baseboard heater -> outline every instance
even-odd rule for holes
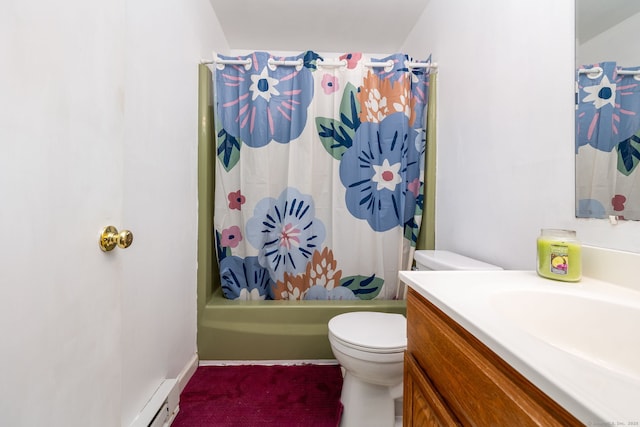
[[[169,427],[173,421],[179,409],[179,392],[178,381],[175,379],[165,379],[161,384],[142,410],[130,425],[130,427]]]

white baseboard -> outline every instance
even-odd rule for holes
[[[129,427],[137,427],[160,426],[166,427],[170,426],[179,411],[179,398],[186,385],[195,372],[198,366],[198,361],[197,354],[194,354],[176,378],[163,380],[148,402]]]
[[[178,384],[178,393],[182,393],[188,382],[191,378],[195,372],[199,364],[198,359],[198,355],[195,353],[180,373],[177,378]]]
[[[175,419],[180,409],[179,402],[180,395],[195,372],[198,366],[198,359],[197,354],[194,354],[181,371],[176,378],[176,385],[170,394],[169,401],[171,404],[171,413],[164,427],[169,427]]]
[[[174,417],[177,412],[179,394],[176,393],[177,383],[176,379],[164,379],[151,397],[142,410],[131,423],[129,427],[169,426]]]
[[[338,365],[337,359],[303,359],[301,360],[202,360],[199,362],[199,366],[230,366],[253,365],[262,365],[267,366],[282,365],[286,366],[305,365]]]

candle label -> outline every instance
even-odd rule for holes
[[[568,246],[564,245],[550,245],[550,269],[551,273],[562,275],[567,275],[568,273],[569,265]]]

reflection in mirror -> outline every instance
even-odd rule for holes
[[[619,219],[640,220],[640,116],[640,43],[637,43],[637,30],[640,26],[640,0],[576,0],[576,157],[576,216],[582,218],[607,218],[612,215]]]

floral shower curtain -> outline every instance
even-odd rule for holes
[[[640,220],[640,171],[637,167],[640,160],[640,75],[626,72],[639,71],[640,67],[622,68],[613,62],[602,63],[582,66],[577,70],[576,128],[576,216],[586,218],[606,218],[611,215],[624,219]],[[594,73],[585,72],[596,67],[602,70]]]
[[[223,293],[228,299],[398,299],[397,270],[410,268],[422,214],[426,114],[429,68],[407,68],[412,59],[402,53],[376,59],[359,53],[344,54],[337,59],[326,59],[314,52],[308,51],[296,56],[280,57],[261,51],[233,58],[219,55],[218,60],[241,60],[247,64],[217,65],[215,70],[216,176],[214,222],[217,252]],[[384,67],[373,67],[366,63],[385,63]],[[287,61],[285,66],[273,61]]]

